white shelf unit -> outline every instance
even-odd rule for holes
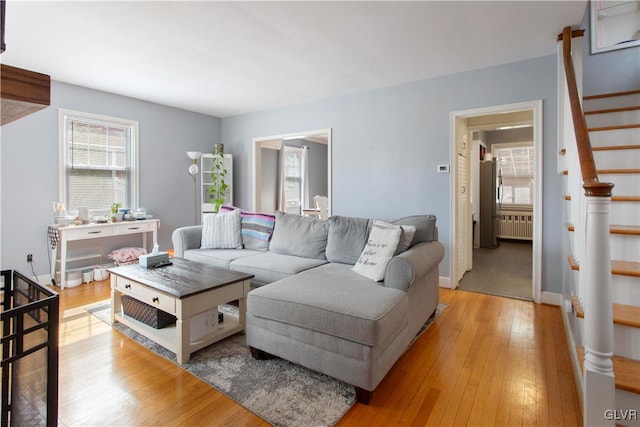
[[[212,180],[211,171],[214,155],[210,154],[202,154],[201,159],[201,209],[202,213],[215,212],[213,203],[210,203],[211,199],[210,190],[212,186]],[[227,171],[227,173],[224,179],[228,187],[225,193],[225,200],[224,204],[229,205],[233,205],[233,159],[231,154],[224,154],[224,166]]]

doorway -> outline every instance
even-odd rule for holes
[[[511,270],[521,273],[529,266],[529,287],[524,294],[525,298],[540,302],[541,290],[542,187],[542,101],[533,101],[522,103],[451,112],[451,130],[452,188],[456,189],[456,196],[452,197],[451,224],[452,259],[450,276],[452,289],[458,288],[464,280],[465,272],[470,278],[474,275],[488,278],[485,284],[498,283],[498,278],[503,277],[508,284],[516,281],[503,274]],[[495,182],[496,192],[485,197],[493,201],[493,212],[484,210],[484,217],[480,216],[479,170],[482,163],[485,170],[491,163],[498,164],[496,175],[488,180]],[[516,222],[527,217],[530,230],[530,241],[520,241],[521,237],[506,235],[507,207],[515,210],[511,219]],[[533,158],[529,181],[513,169],[509,169],[509,180],[499,187],[498,172],[502,167],[505,171],[519,162],[519,157],[524,151]],[[499,142],[489,140],[485,132],[509,131],[510,137]],[[528,129],[530,141],[510,141],[519,129]],[[487,238],[491,232],[496,232],[497,239]],[[524,255],[525,267],[514,267],[520,264]],[[478,243],[483,232],[483,249]],[[480,223],[483,219],[484,228],[480,229]],[[523,203],[525,194],[529,200]],[[478,274],[488,269],[489,273]],[[514,294],[521,298],[523,294]]]
[[[254,182],[253,209],[259,212],[272,213],[278,210],[285,212],[301,214],[305,210],[313,207],[313,197],[317,195],[328,198],[328,212],[331,212],[331,196],[332,192],[331,167],[332,146],[331,129],[323,129],[254,138],[253,143],[253,162]]]

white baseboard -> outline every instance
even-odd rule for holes
[[[36,277],[37,281],[38,282],[42,285],[47,286],[53,286],[51,276],[48,274],[44,274],[46,275],[39,275]]]
[[[571,357],[574,375],[573,375],[576,388],[581,407],[583,406],[583,387],[582,380],[583,376],[578,357],[576,347],[576,342],[569,323],[568,314],[562,305],[560,308],[568,347],[568,351]],[[559,294],[561,298],[563,296]]]
[[[542,291],[541,294],[540,303],[558,306],[562,306],[563,304],[563,295],[558,293],[552,292],[548,292]]]
[[[450,277],[446,277],[440,276],[439,279],[439,287],[441,287],[451,289],[451,282]]]

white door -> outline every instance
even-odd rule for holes
[[[457,152],[457,171],[458,175],[457,202],[457,234],[456,239],[457,275],[455,283],[456,287],[458,282],[463,276],[465,272],[469,271],[472,267],[472,223],[470,191],[470,147],[468,131],[466,119],[458,119],[456,124]]]

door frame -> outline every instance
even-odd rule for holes
[[[261,175],[261,150],[263,146],[267,147],[272,146],[275,141],[296,138],[308,138],[313,141],[313,136],[320,135],[326,136],[327,140],[327,182],[328,212],[330,217],[332,210],[332,128],[319,129],[260,137],[254,137],[252,140],[252,149],[253,153],[252,160],[252,169],[254,175],[252,201],[254,210],[259,210],[260,206],[259,196],[262,188]]]
[[[532,277],[532,294],[534,302],[541,303],[542,256],[543,202],[542,198],[543,180],[543,106],[542,99],[518,103],[508,104],[450,112],[450,161],[451,165],[450,184],[451,191],[450,230],[451,253],[450,260],[449,286],[452,290],[458,287],[457,275],[458,271],[457,258],[458,245],[456,239],[458,228],[456,219],[458,206],[456,194],[452,191],[458,188],[457,153],[457,120],[486,115],[524,111],[533,111],[533,139],[535,158],[535,176],[533,218]]]

